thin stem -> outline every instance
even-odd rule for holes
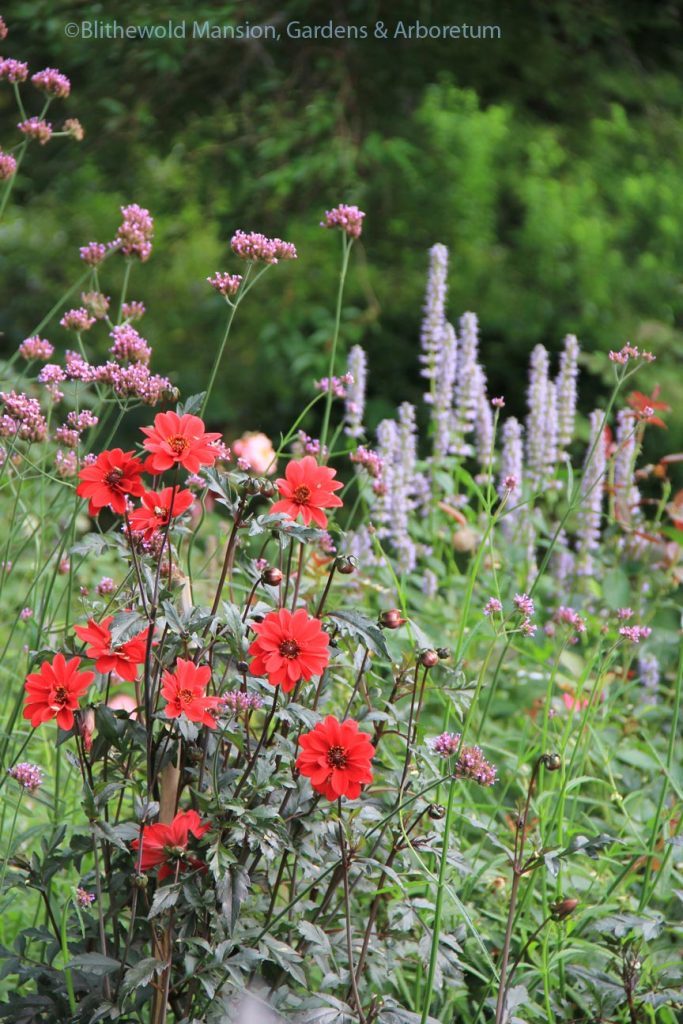
[[[338,800],[338,809],[339,817],[338,824],[344,894],[345,923],[349,970],[351,987],[356,1008],[361,1024],[366,1024],[366,1020],[362,1009],[362,1005],[357,985],[353,956],[353,940],[351,926],[351,913],[348,868],[348,860],[342,818],[342,801],[341,796]]]
[[[349,258],[353,240],[348,237],[345,232],[342,232],[342,242],[343,246],[342,261],[336,304],[335,323],[328,370],[328,383],[320,442],[321,459],[325,458],[325,449],[330,421],[333,396],[331,384],[334,373],[337,347],[339,338],[344,287],[348,268]]]

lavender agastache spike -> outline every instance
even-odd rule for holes
[[[603,414],[599,409],[590,413],[590,439],[584,463],[581,487],[581,498],[577,518],[577,548],[576,571],[578,575],[590,575],[595,571],[593,553],[599,548],[601,520],[603,505],[604,479],[606,464],[606,455],[603,432]]]
[[[454,450],[457,454],[466,455],[471,454],[471,446],[465,443],[464,438],[474,427],[481,388],[481,376],[477,373],[478,339],[478,321],[475,313],[465,312],[459,321],[460,333],[456,374],[454,429]]]
[[[393,504],[393,542],[398,554],[398,564],[402,571],[409,572],[415,568],[416,560],[416,547],[409,534],[409,513],[416,508],[417,468],[417,431],[415,406],[405,401],[399,407],[399,445]]]
[[[396,472],[396,466],[399,443],[399,433],[398,426],[395,420],[385,419],[377,427],[377,450],[383,464],[382,477],[382,488],[377,505],[375,516],[378,524],[378,534],[380,538],[389,537],[391,532]]]
[[[420,361],[423,365],[421,375],[431,381],[436,380],[436,370],[437,356],[442,340],[442,333],[445,320],[445,309],[447,289],[448,257],[448,249],[444,245],[437,243],[430,250],[430,259],[420,339],[421,349]]]
[[[555,383],[557,406],[557,419],[558,423],[557,440],[560,451],[570,444],[573,436],[577,399],[578,359],[580,348],[577,338],[573,335],[567,335],[564,344],[564,348],[560,356],[559,370]]]
[[[638,660],[638,669],[641,683],[649,692],[649,698],[652,703],[658,703],[658,698],[657,694],[660,678],[660,666],[657,658],[654,654],[644,653],[639,655]]]
[[[639,490],[634,481],[634,466],[636,458],[635,419],[630,409],[622,409],[617,414],[616,430],[615,434],[616,450],[614,461],[615,514],[618,522],[628,525],[639,512],[641,498]]]
[[[493,410],[487,394],[485,373],[478,363],[475,372],[477,377],[478,389],[478,396],[474,426],[477,457],[480,464],[484,470],[489,470],[493,453],[494,425]]]
[[[561,530],[557,537],[551,561],[552,574],[560,591],[564,585],[569,583],[575,572],[575,557],[573,553],[569,548],[567,536],[565,531]]]
[[[501,528],[504,536],[510,540],[515,532],[519,519],[520,510],[514,507],[520,503],[522,495],[523,461],[523,433],[521,425],[515,417],[509,417],[503,422],[499,478],[497,488],[499,496],[506,499],[506,509],[501,520]]]
[[[433,427],[433,451],[436,459],[444,458],[451,452],[453,429],[453,390],[455,382],[458,346],[455,330],[450,323],[445,322],[442,327],[440,340],[436,355],[436,374],[434,382],[432,421]]]
[[[348,356],[347,369],[354,383],[347,385],[345,403],[345,416],[346,424],[345,431],[348,436],[355,438],[361,437],[364,433],[363,422],[365,407],[365,401],[367,374],[367,357],[363,348],[355,344],[351,349]]]
[[[549,379],[549,357],[546,348],[539,344],[532,351],[530,363],[528,398],[528,409],[526,437],[527,477],[533,490],[540,488],[546,478],[547,473],[548,425],[549,403],[551,385]]]

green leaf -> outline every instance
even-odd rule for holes
[[[122,991],[129,993],[135,989],[148,984],[155,975],[163,970],[167,965],[153,957],[148,957],[141,960],[126,971],[122,984]]]
[[[180,890],[180,886],[176,884],[172,884],[163,886],[156,891],[147,918],[149,920],[170,909],[175,905],[179,897]]]
[[[75,956],[66,966],[70,968],[75,969],[87,974],[103,975],[112,973],[120,968],[120,961],[96,952],[86,953]]]
[[[132,611],[127,611],[116,614],[110,628],[111,636],[111,646],[115,647],[119,646],[128,641],[142,632],[147,624],[146,618],[138,612]]]
[[[370,619],[354,611],[340,610],[327,613],[327,616],[338,624],[342,635],[351,636],[360,642],[373,653],[389,661],[389,653],[383,633],[377,624]]]
[[[606,602],[611,609],[617,609],[628,605],[630,597],[630,586],[628,577],[620,568],[615,568],[608,571],[603,578],[603,595]]]

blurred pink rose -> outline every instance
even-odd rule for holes
[[[122,710],[128,712],[132,720],[137,718],[136,710],[137,706],[136,700],[133,697],[126,694],[118,694],[111,697],[106,705],[113,710]]]
[[[246,461],[255,473],[272,475],[276,470],[276,455],[271,441],[264,433],[258,432],[246,433],[232,445],[233,452],[240,458]]]

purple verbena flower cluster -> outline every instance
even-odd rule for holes
[[[496,781],[496,768],[486,759],[478,746],[461,745],[461,735],[457,733],[446,733],[428,741],[428,746],[436,753],[443,757],[448,758],[458,754],[454,770],[454,775],[459,778],[466,778],[485,786],[492,786]]]
[[[0,400],[4,406],[0,420],[0,436],[17,438],[31,442],[39,442],[45,440],[47,436],[47,422],[42,412],[38,401],[24,394],[18,394],[13,390],[9,392],[0,392]]]
[[[242,282],[242,276],[237,274],[231,274],[227,272],[216,272],[206,279],[210,286],[226,298],[234,297],[237,293]]]
[[[69,78],[56,69],[48,67],[32,75],[31,81],[34,86],[52,98],[65,98],[69,96],[71,89],[71,84]]]
[[[135,203],[120,207],[123,219],[117,231],[116,237],[111,247],[119,249],[126,256],[138,258],[141,262],[145,262],[151,254],[154,223],[149,211]]]
[[[231,248],[238,257],[253,262],[262,262],[268,264],[276,264],[281,260],[297,259],[297,251],[295,246],[278,238],[270,238],[258,232],[245,232],[237,229],[231,240]]]
[[[54,346],[48,341],[39,337],[37,334],[24,340],[20,345],[18,350],[21,357],[27,361],[34,360],[46,361],[50,359],[54,353]]]
[[[359,238],[362,232],[363,220],[366,214],[354,205],[340,204],[331,210],[326,211],[324,219],[319,226],[327,228],[333,228],[337,227],[344,231],[349,237],[355,239]]]
[[[113,328],[110,335],[114,342],[109,351],[116,361],[140,363],[146,366],[149,362],[152,354],[152,349],[144,338],[130,324],[123,324]]]
[[[36,116],[33,116],[18,123],[17,127],[26,138],[37,141],[42,145],[46,144],[52,136],[53,130],[50,123]]]

